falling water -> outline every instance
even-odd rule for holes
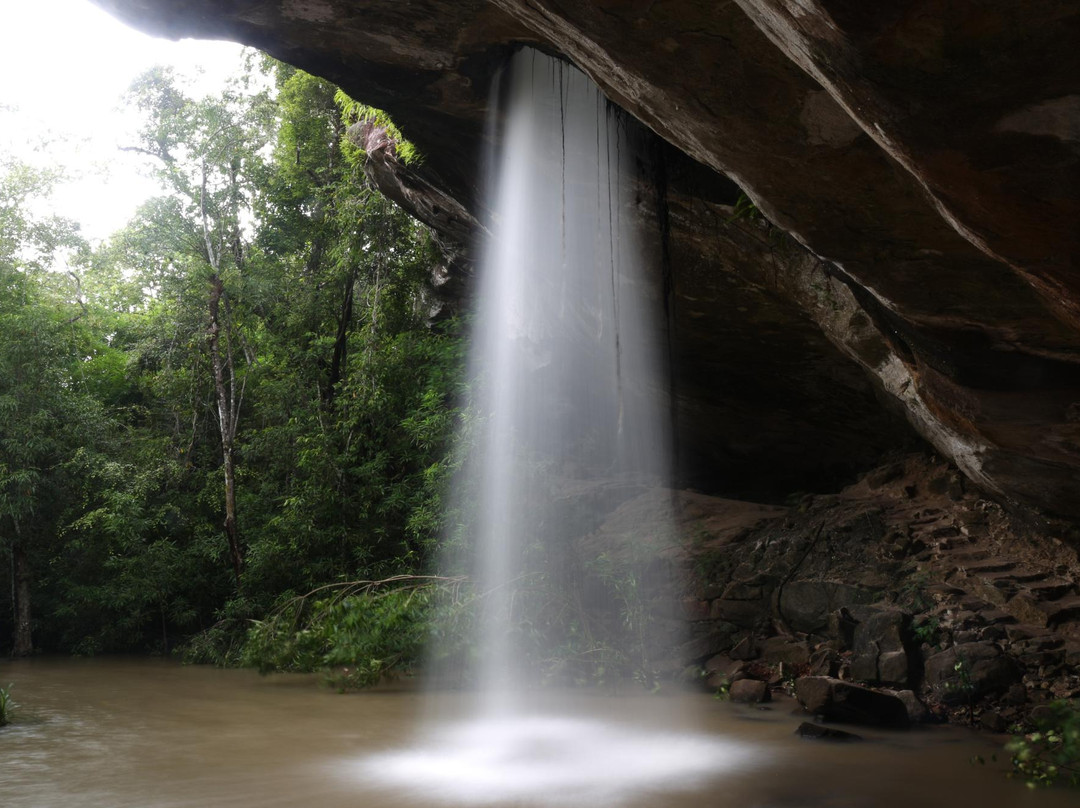
[[[581,71],[531,50],[517,55],[507,78],[505,127],[494,179],[492,237],[482,264],[480,318],[474,344],[474,370],[478,378],[477,409],[486,421],[469,471],[480,484],[474,488],[477,581],[486,593],[482,618],[480,688],[489,710],[511,710],[545,649],[518,629],[526,610],[534,609],[537,589],[547,598],[565,596],[572,582],[554,559],[560,545],[588,525],[578,512],[600,481],[634,491],[633,485],[663,485],[670,453],[659,354],[661,299],[646,270],[656,265],[638,226],[642,220],[656,222],[637,176],[645,162],[641,140],[630,132],[626,119]]]
[[[648,576],[603,581],[608,548],[593,545],[594,558],[575,544],[590,536],[616,546],[646,542],[643,552],[672,540],[668,472],[671,454],[663,352],[663,304],[655,194],[649,192],[647,140],[639,127],[613,106],[583,73],[560,61],[527,49],[516,54],[499,88],[501,112],[495,120],[501,146],[492,169],[490,239],[482,264],[472,363],[476,424],[461,487],[463,529],[475,548],[474,578],[481,594],[476,701],[468,719],[428,726],[418,747],[365,761],[364,772],[435,798],[469,804],[557,802],[615,804],[651,790],[684,787],[749,754],[729,741],[670,731],[627,715],[592,719],[580,699],[564,702],[535,690],[559,657],[589,662],[606,649],[582,641],[588,608],[604,610],[596,595],[616,589],[641,624]],[[641,625],[634,652],[648,669],[648,640]],[[655,506],[637,512],[621,510],[643,500]]]

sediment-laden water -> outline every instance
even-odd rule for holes
[[[645,808],[952,808],[1063,808],[1076,805],[1076,793],[1027,789],[1023,784],[1005,779],[1000,767],[969,765],[973,754],[989,758],[995,749],[986,737],[952,727],[891,733],[865,731],[866,742],[837,745],[799,740],[792,733],[803,717],[792,715],[794,702],[778,702],[766,711],[717,701],[707,695],[603,696],[572,694],[561,703],[576,705],[576,713],[555,729],[561,738],[574,722],[606,725],[608,735],[588,737],[602,744],[577,751],[592,762],[600,784],[562,779],[563,790],[532,790],[548,751],[541,745],[527,768],[505,760],[507,782],[470,795],[467,786],[430,792],[388,787],[368,769],[394,750],[413,749],[419,757],[433,745],[456,739],[430,735],[418,719],[429,701],[446,716],[462,718],[474,708],[471,697],[453,693],[424,695],[408,689],[340,695],[320,687],[315,677],[282,675],[262,678],[254,672],[183,666],[167,661],[115,659],[39,660],[0,665],[0,680],[10,683],[18,707],[16,724],[0,729],[0,804],[6,808],[412,808],[450,803],[464,806],[619,805]],[[664,735],[704,738],[716,756],[714,773],[690,782],[670,782],[662,795],[644,784],[617,794],[603,789],[603,771],[649,765],[623,757],[628,727],[651,726],[659,754],[684,754],[689,747],[663,746]],[[470,759],[456,761],[466,784]],[[526,799],[514,788],[533,791]]]

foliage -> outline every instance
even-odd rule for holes
[[[733,208],[732,214],[725,221],[726,224],[742,220],[757,220],[763,218],[759,210],[752,200],[744,193],[740,193]]]
[[[55,176],[6,164],[0,178],[0,488],[0,578],[13,582],[17,566],[29,578],[36,648],[87,654],[128,650],[168,653],[182,647],[187,659],[235,665],[258,645],[244,646],[253,620],[283,626],[275,606],[330,583],[431,573],[444,517],[445,484],[458,462],[451,448],[463,378],[462,325],[453,319],[431,324],[428,279],[437,259],[428,231],[380,195],[342,147],[345,128],[360,115],[376,114],[350,102],[341,110],[333,85],[292,68],[265,61],[266,75],[247,74],[213,98],[189,98],[167,70],[150,71],[134,84],[127,100],[144,122],[129,151],[143,156],[164,190],[107,243],[91,251],[72,222],[32,216],[34,197],[46,194]],[[408,637],[420,633],[436,592],[389,589],[308,602],[302,612],[347,646],[401,645],[368,657],[356,683],[409,663]],[[235,576],[223,528],[231,461],[235,524],[244,565]],[[385,634],[364,638],[355,632],[357,615],[388,622]],[[13,636],[17,616],[10,597],[0,599],[0,634]]]
[[[1059,784],[1080,787],[1080,702],[1062,700],[1049,705],[1049,714],[1038,720],[1034,731],[1014,737],[1008,745],[1007,750],[1011,755],[1014,776],[1021,777],[1032,787]]]
[[[353,99],[341,90],[336,91],[335,100],[341,110],[343,118],[350,123],[368,121],[386,130],[388,136],[394,144],[396,155],[407,165],[415,165],[421,163],[421,157],[414,144],[406,139],[387,113],[381,110],[361,103]]]
[[[654,661],[651,657],[648,635],[653,624],[653,616],[640,583],[642,563],[617,565],[605,555],[601,555],[590,565],[605,588],[609,591],[618,610],[620,619],[619,632],[609,643],[615,647],[626,649],[625,667],[629,667],[631,677],[640,684],[650,689],[657,689],[659,680]]]
[[[915,640],[920,644],[925,643],[932,646],[936,646],[940,640],[940,619],[936,616],[924,616],[916,617],[912,624],[912,633]]]
[[[14,704],[11,699],[10,692],[11,686],[9,683],[8,688],[0,687],[0,728],[11,723]]]
[[[180,657],[185,664],[204,664],[222,667],[241,667],[244,663],[244,650],[246,635],[249,625],[246,621],[224,618],[212,626],[187,639],[179,649]]]
[[[955,674],[955,680],[945,682],[945,692],[956,694],[966,703],[969,723],[974,724],[975,716],[975,699],[977,690],[972,678],[970,662],[964,656],[957,654],[957,660],[952,667]]]
[[[31,580],[48,567],[48,558],[58,545],[58,529],[69,512],[77,507],[77,477],[73,467],[76,456],[92,456],[110,432],[111,422],[91,387],[101,378],[99,361],[103,354],[98,333],[88,316],[76,272],[50,272],[48,268],[67,269],[78,265],[86,246],[73,222],[33,214],[34,198],[47,194],[54,176],[9,163],[0,177],[0,431],[0,549],[10,568],[7,578],[12,584],[10,615],[0,615],[11,623],[14,655],[26,655],[33,651],[34,613]]]
[[[420,659],[432,631],[433,622],[441,604],[460,604],[462,579],[422,576],[396,576],[380,581],[364,581],[324,587],[301,597],[289,600],[266,620],[256,622],[249,632],[242,661],[264,673],[272,671],[322,671],[340,690],[369,687],[388,677],[408,674]]]
[[[730,692],[731,682],[725,677],[717,686],[714,694],[714,698],[719,701],[727,701],[730,697]]]

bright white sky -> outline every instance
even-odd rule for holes
[[[128,222],[139,202],[159,192],[154,182],[140,175],[138,157],[118,151],[118,146],[131,144],[137,119],[121,112],[121,98],[134,78],[156,64],[171,65],[190,80],[189,92],[200,96],[218,90],[229,76],[241,72],[242,48],[232,43],[185,40],[178,42],[152,38],[123,25],[86,0],[0,0],[0,154],[16,157],[35,165],[61,164],[78,179],[56,189],[51,210],[81,223],[84,235],[94,241],[102,240]]]

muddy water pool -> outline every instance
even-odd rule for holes
[[[859,730],[863,743],[835,744],[801,740],[792,733],[802,719],[787,700],[763,710],[729,704],[698,694],[645,696],[573,694],[552,706],[550,695],[538,696],[527,744],[503,755],[503,744],[518,743],[515,727],[491,727],[470,719],[471,701],[466,694],[425,695],[409,688],[339,695],[306,676],[261,677],[254,672],[183,666],[169,661],[137,659],[39,659],[0,665],[0,680],[11,683],[17,722],[0,730],[0,806],[7,808],[165,808],[285,806],[347,807],[589,805],[733,808],[958,808],[1074,808],[1080,801],[1075,793],[1035,790],[1005,778],[1001,767],[970,765],[974,754],[988,758],[996,749],[990,738],[951,727],[890,733]],[[490,731],[490,750],[478,756],[460,749]],[[704,755],[707,765],[679,768]],[[437,725],[423,720],[434,713],[441,717]]]

